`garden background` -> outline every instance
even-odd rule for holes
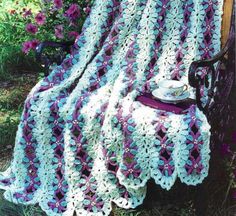
[[[45,69],[35,60],[35,48],[41,42],[46,40],[61,41],[74,40],[79,36],[84,20],[90,11],[91,6],[93,2],[90,0],[21,0],[17,1],[11,0],[0,0],[0,171],[5,170],[8,166],[12,156],[16,132],[23,106],[24,100],[31,89],[39,80],[43,78]],[[236,155],[230,147],[231,142],[236,143],[236,136],[234,133],[227,144],[222,142],[219,154],[221,158],[218,165],[219,170],[217,175],[213,175],[207,179],[205,183],[208,197],[203,197],[199,201],[200,206],[207,198],[208,204],[208,216],[225,216],[236,215],[236,167],[235,165]],[[134,210],[123,210],[114,206],[113,215],[118,216],[190,216],[195,215],[196,209],[194,202],[198,188],[184,186],[179,183],[175,185],[171,191],[164,191],[150,181],[147,197],[143,205]],[[42,216],[46,214],[37,206],[30,206],[16,205],[3,199],[3,191],[0,189],[0,216]]]

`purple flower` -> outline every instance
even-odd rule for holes
[[[71,4],[71,5],[67,11],[65,12],[65,16],[71,19],[72,20],[74,20],[80,16],[80,12],[79,8],[77,4]]]
[[[61,39],[64,38],[63,31],[64,30],[63,25],[57,25],[55,28],[55,35],[56,37]]]
[[[44,24],[46,20],[46,16],[41,12],[37,14],[35,18],[37,24],[39,25],[43,25]]]
[[[88,5],[87,7],[83,8],[83,10],[86,14],[90,13],[91,9]]]
[[[79,35],[78,32],[72,31],[68,33],[68,36],[71,38],[75,38]]]
[[[25,54],[28,54],[31,49],[36,49],[36,48],[39,43],[39,41],[35,39],[31,41],[27,41],[23,43],[22,50]]]
[[[31,47],[32,49],[36,49],[37,45],[38,47],[39,41],[35,39],[31,41]]]
[[[31,23],[30,23],[26,25],[26,31],[33,34],[36,34],[38,30],[37,26]]]
[[[25,54],[28,54],[31,49],[31,41],[27,41],[23,43],[22,50]]]
[[[61,0],[54,0],[54,4],[57,9],[61,9],[63,6],[63,1]]]
[[[220,151],[222,156],[225,157],[223,156],[228,156],[231,152],[229,144],[224,143],[224,144],[221,145]]]
[[[24,11],[23,16],[25,18],[32,15],[31,9],[27,10],[24,8],[23,9],[23,13]]]

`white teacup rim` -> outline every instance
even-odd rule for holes
[[[172,89],[177,89],[185,86],[186,84],[180,81],[176,80],[169,80],[165,79],[167,80],[161,80],[158,85],[159,87],[164,88],[168,88],[169,90],[170,86],[170,85],[174,85],[176,86],[171,86]],[[165,84],[165,83],[170,83],[166,85]]]

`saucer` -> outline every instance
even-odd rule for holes
[[[189,98],[190,94],[188,91],[184,92],[182,95],[178,96],[166,96],[160,93],[161,92],[157,89],[153,91],[152,90],[152,95],[156,98],[165,103],[172,103],[174,104],[182,102]]]

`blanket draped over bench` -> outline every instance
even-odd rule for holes
[[[194,185],[201,183],[208,174],[210,154],[210,125],[204,115],[194,103],[178,114],[168,110],[155,108],[145,105],[136,99],[139,95],[150,93],[158,86],[158,82],[163,79],[180,80],[188,85],[188,69],[193,60],[211,57],[220,50],[220,31],[223,0],[96,0],[90,14],[84,24],[82,32],[76,39],[73,52],[66,56],[62,64],[54,68],[52,73],[39,82],[29,94],[25,102],[24,109],[18,129],[12,161],[8,169],[0,174],[0,188],[5,190],[4,197],[13,203],[32,204],[39,203],[40,207],[50,216],[72,216],[76,211],[76,215],[89,216],[110,215],[112,201],[122,208],[134,208],[142,203],[145,197],[147,181],[151,178],[164,189],[170,190],[178,176],[183,183]],[[191,96],[194,97],[194,89],[190,88]],[[204,70],[198,72],[204,77]]]

